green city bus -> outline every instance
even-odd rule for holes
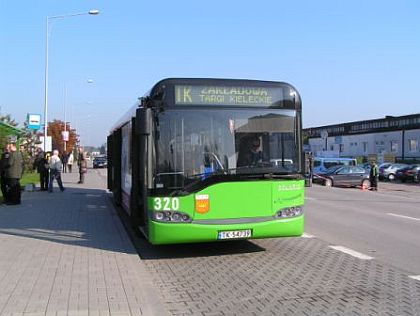
[[[143,97],[114,125],[108,137],[108,186],[116,203],[123,208],[134,227],[140,230],[152,244],[166,244],[296,236],[302,235],[304,224],[304,164],[302,150],[302,126],[301,99],[296,89],[287,83],[266,81],[226,79],[178,79],[161,80]]]

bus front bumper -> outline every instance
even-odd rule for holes
[[[251,237],[239,239],[252,239],[263,238],[300,236],[303,234],[304,222],[304,215],[292,218],[280,219],[274,219],[270,221],[255,223],[234,224],[224,225],[185,223],[168,223],[149,221],[149,241],[154,245],[163,244],[190,243],[214,241],[221,241],[226,239],[219,239],[219,233],[229,231],[240,231],[251,230]]]

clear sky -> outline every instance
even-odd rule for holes
[[[141,96],[157,81],[166,77],[200,77],[237,78],[285,81],[294,85],[302,95],[304,127],[309,127],[367,119],[380,118],[386,115],[406,115],[420,112],[420,1],[354,0],[350,1],[328,0],[323,1],[301,0],[288,1],[276,0],[220,0],[206,1],[188,0],[169,1],[124,0],[114,1],[0,0],[0,105],[2,114],[9,114],[22,124],[28,112],[44,114],[45,17],[99,9],[99,16],[80,16],[50,21],[49,78],[49,119],[64,119],[64,99],[66,100],[66,119],[80,132],[83,145],[100,145],[105,143],[109,127]],[[68,87],[65,99],[63,86]]]

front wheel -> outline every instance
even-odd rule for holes
[[[324,184],[324,186],[328,187],[332,187],[333,185],[333,181],[330,179],[325,179]]]
[[[390,181],[394,181],[395,179],[395,175],[391,173],[391,174],[388,175],[388,180]]]

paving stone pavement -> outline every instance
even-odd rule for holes
[[[17,206],[0,205],[0,315],[149,315],[165,315],[166,313],[154,288],[149,274],[134,248],[109,199],[105,189],[104,172],[90,170],[83,185],[76,184],[78,173],[63,174],[65,192],[60,192],[56,185],[53,193],[35,191],[23,193],[22,204]]]
[[[149,270],[153,272],[154,282],[159,288],[164,298],[166,309],[173,315],[291,315],[333,315],[337,316],[357,315],[361,316],[376,315],[394,316],[399,315],[420,315],[420,281],[409,278],[407,273],[375,260],[363,260],[329,248],[327,242],[314,238],[280,238],[272,239],[206,244],[169,246],[157,248],[139,241],[138,249]]]

